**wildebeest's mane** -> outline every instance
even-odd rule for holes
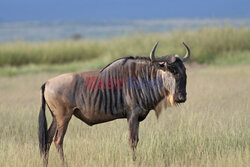
[[[137,57],[129,56],[128,56],[126,57],[119,58],[110,63],[103,68],[100,72],[102,72],[108,67],[117,61],[122,60],[123,58],[124,61],[122,63],[123,66],[128,60],[146,60],[150,61],[150,58],[149,57],[135,56]]]

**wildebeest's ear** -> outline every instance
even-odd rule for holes
[[[166,57],[167,64],[171,64],[175,62],[176,61],[176,57],[172,55],[170,55]]]

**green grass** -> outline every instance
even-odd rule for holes
[[[172,107],[163,112],[158,121],[152,111],[140,125],[140,140],[137,149],[137,160],[133,164],[128,141],[128,128],[126,120],[118,120],[90,127],[74,117],[70,122],[69,127],[64,140],[64,150],[67,162],[69,166],[171,166],[209,166],[222,166],[227,167],[250,166],[250,117],[249,110],[250,92],[249,88],[250,82],[250,67],[247,65],[215,66],[207,65],[209,66],[187,66],[188,81],[187,90],[188,95],[186,103],[178,107]],[[40,166],[42,162],[39,155],[37,133],[38,117],[40,102],[39,89],[43,81],[57,75],[56,73],[44,73],[32,74],[9,77],[0,77],[0,84],[0,166],[32,166]],[[60,166],[59,157],[53,144],[50,153],[49,166]],[[47,117],[50,123],[51,119],[49,111],[46,110]]]
[[[80,60],[84,60],[97,57],[102,50],[103,45],[101,45],[101,42],[87,41],[76,42],[72,41],[53,41],[49,42],[40,42],[42,43],[36,42],[17,42],[1,44],[0,47],[0,66],[10,65],[13,66],[17,66],[29,64],[31,63],[36,64],[58,64],[75,61]]]
[[[227,61],[237,63],[242,61],[237,61],[239,51],[246,53],[240,56],[243,57],[249,57],[250,49],[250,28],[238,28],[226,27],[224,28],[205,28],[198,30],[180,31],[176,31],[169,33],[158,33],[130,35],[123,37],[118,37],[107,40],[101,40],[61,41],[39,42],[17,42],[1,44],[0,47],[0,67],[7,66],[18,66],[30,64],[58,64],[90,60],[96,58],[102,59],[103,58],[111,60],[129,55],[134,56],[139,55],[144,56],[148,56],[152,48],[156,41],[160,41],[159,47],[157,51],[157,55],[174,54],[184,54],[185,50],[181,43],[184,41],[190,46],[192,53],[192,57],[191,61],[195,61],[201,63],[215,63],[219,59],[223,58],[227,63]]]
[[[18,42],[2,44],[0,46],[0,76],[11,76],[23,74],[45,72],[60,72],[58,73],[68,72],[92,70],[100,69],[115,59],[126,56],[148,56],[153,46],[158,39],[160,43],[156,52],[157,56],[168,54],[179,54],[183,55],[186,52],[181,42],[185,41],[189,46],[191,50],[191,62],[195,62],[207,64],[226,65],[242,64],[243,65],[250,64],[250,28],[237,28],[227,27],[225,28],[204,28],[200,30],[190,31],[178,31],[170,33],[159,34],[155,33],[149,34],[138,34],[134,36],[126,36],[113,38],[109,40],[102,40],[96,41],[92,40],[72,41],[31,42]]]

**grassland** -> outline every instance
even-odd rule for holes
[[[171,107],[162,113],[161,117],[157,120],[153,112],[140,124],[140,140],[137,152],[137,160],[134,164],[131,158],[128,141],[127,120],[119,120],[90,127],[74,117],[71,121],[64,142],[64,149],[66,156],[67,162],[69,166],[187,166],[233,166],[237,167],[242,166],[250,166],[250,95],[250,68],[248,65],[216,66],[207,65],[205,66],[188,66],[188,83],[187,87],[188,97],[188,101],[184,104],[175,108]],[[0,166],[7,166],[18,167],[22,166],[31,167],[42,165],[39,155],[37,133],[37,120],[39,108],[39,88],[42,83],[49,78],[58,74],[56,73],[48,73],[44,73],[23,75],[12,77],[0,77]],[[60,166],[59,158],[53,144],[50,153],[49,166]],[[47,118],[51,120],[50,113],[46,110]]]
[[[216,64],[250,64],[250,29],[242,27],[240,28],[227,27],[221,28],[211,28],[213,27],[192,31],[176,31],[169,33],[163,33],[141,34],[113,38],[108,40],[86,40],[74,41],[70,40],[62,41],[38,42],[17,42],[0,44],[0,75],[5,76],[30,73],[35,73],[43,71],[52,72],[78,71],[84,69],[96,69],[104,66],[114,59],[126,56],[147,56],[158,39],[160,43],[157,51],[157,55],[173,54],[184,54],[185,50],[182,44],[183,41],[187,43],[191,49],[192,53],[192,58],[191,60],[199,63]]]
[[[238,28],[226,27],[224,28],[205,28],[198,30],[179,31],[168,33],[139,34],[114,38],[107,40],[54,41],[42,42],[17,42],[0,44],[0,166],[10,166],[17,167],[22,166],[29,167],[40,166],[42,162],[39,155],[37,133],[39,105],[40,100],[39,93],[40,86],[45,80],[64,72],[82,71],[100,69],[113,60],[125,56],[147,56],[157,40],[161,41],[157,51],[157,56],[168,54],[184,54],[185,50],[181,43],[186,42],[190,47],[192,54],[191,61],[200,63],[187,64],[188,86],[187,84],[188,102],[178,107],[168,108],[157,121],[153,111],[140,125],[140,140],[137,151],[137,162],[132,162],[128,141],[127,120],[118,120],[90,127],[74,117],[71,121],[64,142],[64,149],[68,166],[179,166],[226,166],[250,166],[250,82],[250,28]],[[50,153],[49,166],[60,166],[59,158],[53,144]],[[46,110],[47,117],[50,123],[51,119],[50,113]]]

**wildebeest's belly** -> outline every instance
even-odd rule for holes
[[[113,114],[105,112],[101,110],[98,111],[94,110],[89,110],[87,111],[83,109],[77,109],[74,111],[74,115],[81,120],[87,124],[91,126],[92,125],[106,122],[121,118],[126,118],[121,114]]]

